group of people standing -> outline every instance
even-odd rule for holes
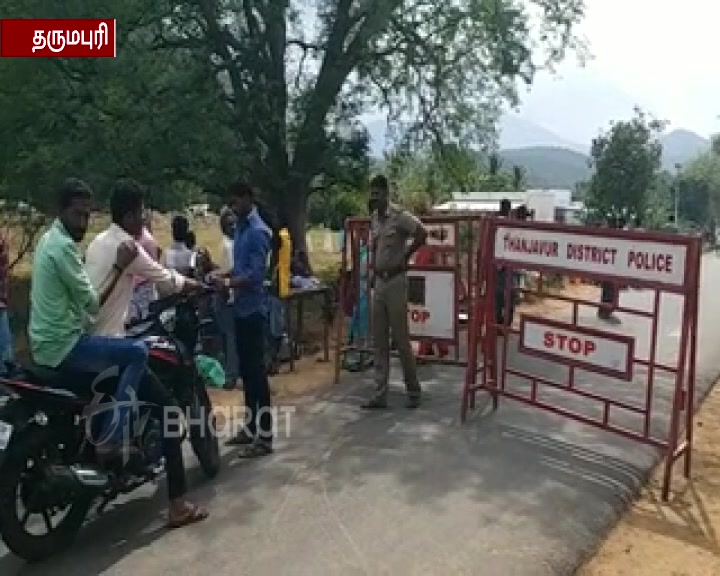
[[[105,418],[96,451],[100,462],[111,466],[134,457],[132,446],[124,438],[124,425],[129,409],[121,403],[140,399],[161,407],[177,405],[167,390],[148,370],[148,349],[143,341],[126,338],[125,329],[132,300],[144,294],[151,301],[156,290],[161,295],[199,290],[203,285],[193,277],[193,247],[187,225],[180,220],[173,221],[173,243],[163,255],[153,238],[145,210],[145,188],[130,178],[116,182],[110,194],[111,225],[90,242],[83,258],[80,246],[88,230],[94,192],[84,181],[72,178],[64,182],[57,195],[58,217],[36,245],[31,280],[29,337],[32,360],[37,366],[70,374],[84,373],[99,374],[110,368],[120,369],[114,396],[120,417]],[[244,386],[246,406],[251,416],[239,436],[228,443],[241,447],[238,457],[247,458],[270,454],[273,450],[273,427],[269,386],[263,358],[265,281],[273,239],[272,229],[258,216],[252,187],[239,181],[228,188],[226,220],[232,220],[232,239],[227,227],[227,249],[223,265],[205,264],[213,272],[204,279],[216,286],[222,307],[218,316],[234,328],[238,371]],[[184,498],[187,490],[180,439],[168,437],[162,440],[168,478],[169,526],[178,527],[205,519],[209,513]]]

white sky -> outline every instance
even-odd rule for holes
[[[574,56],[558,68],[558,77],[539,76],[528,94],[524,95],[519,114],[571,140],[585,144],[611,120],[629,116],[635,103],[663,119],[670,121],[670,128],[687,128],[705,136],[720,131],[720,60],[717,55],[720,42],[720,0],[586,0],[587,15],[579,30],[588,39],[593,59],[580,69]]]

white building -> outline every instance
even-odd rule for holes
[[[530,189],[523,191],[501,192],[501,191],[453,193],[451,200],[432,207],[434,212],[481,212],[494,213],[499,210],[501,200],[506,199],[510,200],[513,209],[525,204],[533,213],[535,221],[578,223],[584,209],[583,202],[572,202],[572,191],[565,189]]]
[[[437,205],[433,207],[433,212],[498,212],[501,200],[506,199],[510,200],[513,209],[518,207],[526,203],[526,195],[524,191],[514,192],[506,192],[491,191],[487,192],[456,192],[452,194],[452,200]]]

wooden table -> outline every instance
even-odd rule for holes
[[[286,315],[287,333],[291,348],[290,361],[290,370],[293,371],[295,367],[295,359],[296,347],[302,335],[303,329],[303,307],[305,301],[311,299],[319,297],[323,297],[322,322],[323,320],[323,362],[329,362],[329,355],[330,341],[329,343],[331,309],[332,301],[332,289],[328,286],[323,285],[305,289],[293,288],[287,297],[282,299],[284,303]],[[293,328],[291,318],[292,305],[295,305],[296,311],[296,334]]]

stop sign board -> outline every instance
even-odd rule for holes
[[[421,267],[414,267],[408,271],[408,305],[407,309],[409,330],[411,338],[420,339],[429,339],[448,342],[454,342],[456,338],[457,306],[456,285],[456,271],[451,269],[425,269]]]
[[[587,370],[626,380],[632,380],[632,363],[634,355],[634,339],[628,336],[615,334],[539,317],[525,315],[521,317],[519,350],[523,352]]]

